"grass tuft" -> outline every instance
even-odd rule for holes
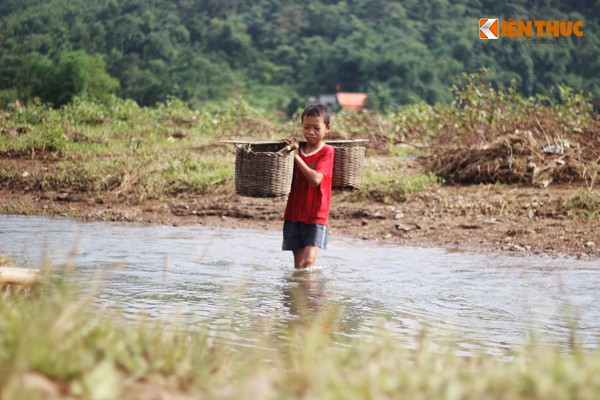
[[[583,215],[589,218],[597,218],[600,214],[600,195],[597,190],[581,189],[563,201],[563,207],[569,215]]]

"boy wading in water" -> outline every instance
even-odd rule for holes
[[[304,137],[307,143],[298,148],[294,154],[294,168],[292,185],[285,210],[283,232],[283,250],[293,251],[295,268],[302,269],[315,265],[319,248],[326,249],[328,221],[331,198],[334,151],[333,147],[324,143],[324,138],[330,129],[330,112],[328,108],[320,103],[306,107],[301,116]],[[297,148],[299,143],[297,138],[284,140],[289,144]]]

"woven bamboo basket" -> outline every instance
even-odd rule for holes
[[[338,190],[359,190],[361,187],[364,170],[365,147],[353,145],[349,146],[333,145],[335,150],[332,183],[332,188]]]
[[[237,146],[235,166],[235,185],[236,193],[242,196],[261,198],[274,198],[287,196],[290,191],[293,173],[294,158],[292,154],[288,154],[276,152],[282,147],[282,143],[277,144],[243,144]]]

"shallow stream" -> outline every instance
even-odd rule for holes
[[[276,330],[287,324],[304,323],[326,310],[343,311],[340,336],[369,336],[383,327],[391,331],[402,346],[413,346],[419,331],[424,329],[432,336],[451,338],[466,352],[479,349],[495,353],[523,344],[532,332],[539,333],[541,342],[567,344],[573,333],[585,348],[596,348],[600,334],[600,266],[598,262],[547,258],[501,257],[496,255],[452,252],[442,249],[401,247],[331,236],[327,251],[321,251],[317,268],[301,273],[294,273],[291,253],[280,251],[282,233],[270,231],[207,228],[199,226],[182,227],[95,222],[91,223],[59,218],[0,215],[0,252],[16,258],[20,266],[39,267],[46,256],[56,268],[71,262],[76,266],[73,275],[86,288],[100,287],[94,301],[102,305],[121,307],[128,316],[144,315],[182,323],[191,329],[206,326],[218,337],[251,346],[260,332]]]

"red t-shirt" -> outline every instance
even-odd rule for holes
[[[297,167],[294,163],[294,172],[291,190],[288,199],[284,216],[284,220],[295,222],[302,222],[308,224],[317,224],[328,225],[328,221],[332,189],[332,176],[334,156],[334,148],[326,144],[316,152],[307,156],[300,150],[298,150],[301,158],[309,167],[323,175],[323,178],[319,186],[313,187]]]

